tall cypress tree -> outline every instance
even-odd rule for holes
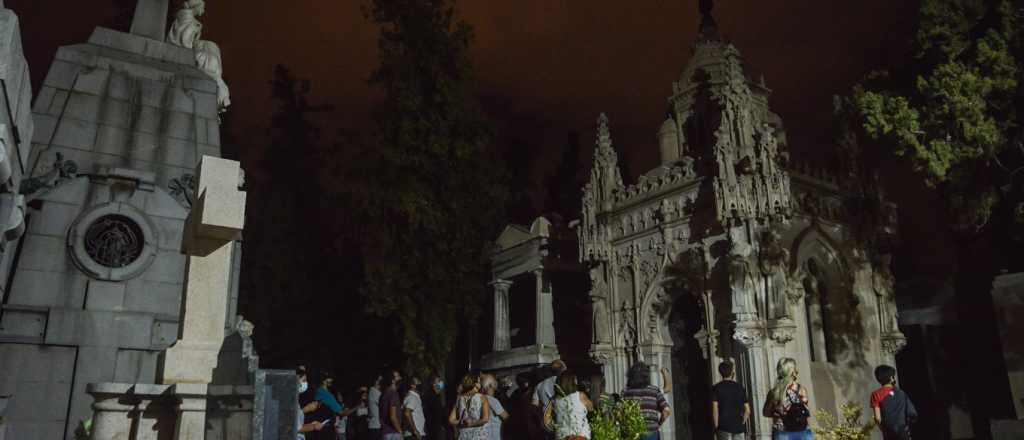
[[[490,133],[475,99],[473,67],[468,54],[473,32],[467,23],[456,18],[451,0],[374,0],[366,11],[367,17],[380,26],[379,47],[380,64],[369,81],[385,93],[385,101],[377,117],[376,151],[369,167],[370,190],[364,195],[362,208],[368,224],[364,245],[364,291],[370,312],[393,319],[408,371],[421,373],[441,368],[452,349],[459,326],[476,320],[488,280],[487,244],[498,231],[506,191],[499,179],[502,173],[489,147]]]

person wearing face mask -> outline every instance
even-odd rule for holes
[[[305,410],[299,402],[299,397],[308,390],[307,372],[304,367],[300,366],[296,371],[296,376],[298,384],[298,391],[296,397],[296,428],[298,435],[298,440],[306,440],[305,434],[313,432],[318,432],[322,430],[324,425],[317,421],[313,421],[309,423],[304,423],[304,414]]]

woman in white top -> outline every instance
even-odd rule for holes
[[[555,436],[556,440],[578,440],[591,438],[591,431],[587,416],[589,411],[593,411],[593,404],[586,394],[578,390],[576,375],[569,371],[561,373],[558,379],[553,411]]]
[[[449,424],[459,430],[459,440],[487,440],[488,431],[485,427],[490,419],[490,408],[487,400],[480,392],[480,376],[471,374],[467,374],[463,379],[456,402],[449,415]]]

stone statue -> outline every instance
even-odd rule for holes
[[[202,30],[202,24],[196,19],[205,13],[205,0],[187,0],[181,9],[179,9],[168,33],[166,41],[172,44],[186,48],[193,49],[200,38]]]
[[[742,241],[735,241],[732,245],[728,258],[729,283],[732,301],[732,311],[736,317],[737,321],[747,321],[757,319],[757,307],[755,299],[756,287],[748,258],[751,251],[750,245]]]
[[[789,257],[789,252],[782,244],[778,231],[770,230],[765,233],[765,241],[762,246],[760,257],[760,264],[762,272],[767,279],[767,318],[773,320],[785,319],[790,317],[787,301],[788,278],[786,273]]]
[[[894,307],[894,296],[892,290],[895,279],[889,267],[891,260],[891,256],[882,256],[872,267],[872,286],[877,298],[878,308],[882,334],[898,331],[896,307]]]
[[[197,63],[201,70],[211,76],[217,82],[218,88],[217,100],[219,112],[224,112],[230,104],[230,93],[227,85],[223,80],[222,75],[223,71],[221,59],[221,53],[219,47],[214,42],[205,40],[200,40],[195,43],[196,59]]]

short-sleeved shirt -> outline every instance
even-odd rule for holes
[[[641,388],[633,388],[624,390],[622,396],[625,399],[638,402],[640,406],[642,414],[646,421],[648,433],[658,432],[660,428],[661,414],[669,405],[664,395],[660,389],[654,386],[648,386]]]
[[[907,425],[912,419],[916,418],[916,410],[905,393],[903,391],[891,386],[887,385],[874,391],[871,395],[870,404],[871,408],[879,408],[881,416],[881,422],[880,427],[884,432],[893,433],[900,433],[907,429]]]
[[[410,390],[403,401],[403,409],[410,411],[413,424],[420,435],[426,435],[425,428],[425,419],[424,410],[421,397],[416,391]],[[406,430],[406,435],[410,436],[414,434],[409,430]]]
[[[368,429],[374,430],[381,429],[381,420],[379,410],[379,404],[381,396],[381,391],[376,387],[371,387],[368,392],[368,409],[369,413],[368,422]]]
[[[502,421],[500,415],[506,412],[499,400],[492,396],[486,395],[490,408],[490,413],[489,420],[485,427],[488,432],[488,438],[492,440],[497,440],[501,439]]]
[[[559,376],[552,376],[540,381],[535,389],[533,399],[533,403],[542,408],[546,408],[549,403],[555,398],[555,384]]]
[[[381,431],[382,435],[393,434],[399,433],[392,424],[390,417],[390,408],[394,408],[400,415],[401,407],[401,400],[396,390],[391,389],[384,392],[380,398],[379,411],[381,422]]]
[[[714,386],[712,390],[712,401],[717,402],[718,406],[718,430],[728,433],[740,434],[745,432],[745,426],[743,422],[743,413],[744,405],[748,403],[747,393],[744,387],[740,384],[731,380],[723,380]]]
[[[331,393],[328,389],[321,387],[317,389],[315,396],[315,400],[327,407],[333,414],[337,414],[343,411],[343,407]]]

